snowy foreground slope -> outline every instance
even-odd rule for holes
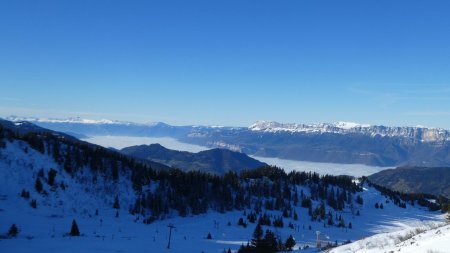
[[[26,143],[19,141],[7,142],[5,148],[0,149],[0,234],[5,235],[12,224],[16,224],[20,231],[17,238],[10,239],[0,238],[0,252],[160,252],[221,252],[230,248],[235,253],[240,245],[251,240],[255,225],[251,223],[246,228],[236,225],[240,217],[245,218],[242,211],[227,212],[223,214],[211,211],[205,214],[183,218],[173,215],[146,225],[128,212],[128,207],[135,196],[129,181],[124,180],[114,183],[98,178],[97,184],[92,183],[90,171],[86,170],[72,177],[48,155],[44,155],[34,150]],[[341,244],[348,240],[354,241],[379,233],[410,229],[420,226],[438,225],[443,219],[441,213],[432,213],[420,207],[407,205],[405,210],[391,203],[375,189],[366,186],[361,195],[364,200],[364,205],[355,207],[360,212],[360,216],[354,215],[348,207],[338,214],[347,222],[352,222],[352,229],[326,225],[322,222],[312,222],[306,208],[294,207],[300,218],[296,221],[290,218],[284,218],[284,228],[265,227],[285,239],[292,233],[297,242],[295,250],[301,251],[306,245],[310,248],[304,251],[316,252],[315,243],[316,231],[321,231],[321,241]],[[57,172],[56,180],[65,184],[65,189],[51,187],[43,182],[44,190],[49,194],[41,194],[35,191],[35,179],[41,168],[54,168]],[[77,221],[82,237],[67,236],[73,219]],[[121,192],[121,207],[116,218],[116,210],[112,208],[114,196]],[[167,249],[169,233],[168,224],[172,224],[176,227],[172,232],[171,248]],[[20,193],[24,188],[32,195],[27,199],[21,198]],[[426,236],[431,243],[437,240],[441,243],[446,243],[438,237]],[[30,200],[37,199],[37,209],[30,207]],[[447,227],[440,233],[449,241]],[[385,209],[375,209],[375,203],[383,203]],[[445,252],[450,247],[442,246],[438,252]],[[389,252],[381,248],[370,252]],[[294,229],[287,227],[288,222],[294,223]],[[280,211],[267,211],[280,216]],[[212,236],[211,240],[205,239],[209,232]],[[308,188],[298,188],[308,194]],[[341,252],[354,252],[343,248]],[[98,215],[94,214],[98,208]]]
[[[330,253],[371,252],[386,252],[429,253],[450,252],[450,225],[440,226],[436,224],[434,226],[426,225],[412,229],[407,229],[400,231],[375,235],[359,241],[336,248],[330,251]]]

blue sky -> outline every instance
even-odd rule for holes
[[[343,121],[392,125],[424,125],[450,129],[450,14],[450,1],[385,1],[381,0],[353,1],[170,1],[81,1],[21,1],[6,0],[0,2],[0,116],[12,115],[47,117],[65,117],[78,116],[97,119],[104,118],[142,122],[161,121],[175,124],[248,125],[258,119],[305,123]]]

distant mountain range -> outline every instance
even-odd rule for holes
[[[424,167],[398,167],[400,168],[384,170],[369,176],[369,180],[374,183],[400,192],[411,193],[425,193],[437,196],[441,195],[447,198],[450,198],[450,167],[434,167],[430,168]]]
[[[215,175],[199,172],[185,172],[169,168],[161,170],[149,165],[148,160],[129,156],[110,149],[79,140],[67,134],[46,129],[27,122],[13,122],[0,120],[0,226],[3,230],[0,235],[2,252],[27,252],[31,248],[46,252],[53,252],[56,244],[59,248],[69,248],[76,252],[114,251],[118,249],[125,252],[147,251],[162,252],[167,251],[168,227],[175,227],[171,252],[222,252],[225,247],[236,253],[240,245],[235,241],[260,241],[250,252],[274,252],[278,236],[282,242],[294,232],[294,224],[304,224],[302,243],[310,244],[308,251],[322,251],[314,246],[317,230],[321,230],[323,242],[341,244],[364,237],[386,228],[386,224],[390,223],[404,228],[409,223],[441,219],[440,215],[426,211],[424,207],[440,209],[446,204],[435,198],[415,198],[412,206],[411,199],[401,200],[397,193],[389,196],[399,201],[390,201],[375,188],[346,176],[334,176],[294,171],[288,173],[279,168],[268,166],[237,174]],[[187,159],[198,167],[198,162],[226,167],[256,165],[255,161],[242,154],[226,150],[216,149],[195,154],[168,150],[158,145],[132,147],[126,150],[138,155],[183,163]],[[253,235],[259,231],[262,223],[266,232],[263,240]],[[380,202],[385,206],[377,208]],[[235,164],[236,159],[241,165]]]
[[[357,124],[347,122],[312,124],[283,124],[275,122],[260,121],[248,127],[192,126],[172,126],[161,122],[144,124],[106,120],[95,121],[77,118],[63,119],[48,119],[9,117],[8,119],[17,122],[26,120],[43,127],[67,133],[78,134],[89,136],[108,135],[161,137],[172,137],[182,142],[201,145],[213,148],[226,148],[234,151],[238,151],[251,155],[305,161],[339,163],[351,163],[382,166],[423,166],[427,167],[440,166],[450,166],[450,132],[444,129],[421,127],[395,127]]]
[[[145,145],[133,146],[122,149],[120,152],[127,155],[142,159],[150,160],[187,171],[195,170],[217,174],[223,174],[229,171],[239,172],[245,169],[253,169],[268,165],[241,153],[225,149],[214,149],[193,153],[168,149],[158,144],[152,144],[150,145]]]

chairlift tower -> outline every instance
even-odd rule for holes
[[[320,235],[320,231],[316,231],[316,237],[317,235],[316,240],[316,247],[320,249],[321,247]]]
[[[172,228],[173,229],[176,227],[172,224],[170,224],[168,225],[169,229],[169,239],[167,247],[167,249],[170,249],[171,235]]]

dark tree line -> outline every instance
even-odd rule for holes
[[[97,175],[101,174],[113,182],[118,180],[119,175],[129,175],[138,196],[133,206],[127,207],[131,213],[145,216],[148,223],[167,214],[172,210],[176,210],[181,216],[204,213],[211,209],[221,212],[236,210],[252,209],[259,214],[263,209],[281,211],[284,217],[293,217],[293,207],[299,203],[308,208],[312,208],[312,200],[324,200],[337,210],[342,210],[353,194],[361,189],[350,177],[342,176],[321,176],[316,173],[296,172],[287,173],[280,168],[268,166],[253,170],[244,171],[239,174],[233,172],[229,172],[222,176],[213,175],[196,171],[186,172],[177,169],[165,170],[154,170],[145,161],[137,160],[108,149],[81,141],[63,134],[52,132],[33,132],[25,134],[21,134],[2,128],[0,136],[25,141],[35,150],[52,156],[57,163],[69,174],[75,175],[84,167],[90,168],[93,176],[92,180],[96,181]],[[46,173],[42,170],[36,180],[35,187],[38,192],[44,192],[43,181],[51,186],[56,185],[56,170],[51,169]],[[311,197],[297,191],[297,185],[303,185],[311,188]],[[154,190],[150,191],[142,189],[150,184],[155,185]],[[119,209],[118,197],[116,196],[113,207]],[[282,226],[281,220],[274,220],[277,226]],[[323,220],[323,212],[319,215]]]
[[[247,245],[243,245],[239,248],[238,253],[274,253],[280,251],[291,251],[296,244],[295,240],[291,234],[283,244],[282,239],[278,237],[270,230],[263,231],[262,225],[258,223],[253,233],[253,239]]]
[[[145,161],[137,160],[114,151],[95,145],[81,141],[69,136],[53,132],[33,132],[25,134],[20,134],[1,127],[0,132],[0,142],[12,139],[18,139],[27,142],[31,147],[39,152],[51,155],[58,164],[69,174],[75,175],[84,167],[90,168],[93,176],[92,180],[96,181],[97,175],[101,175],[115,183],[122,174],[130,177],[134,189],[138,196],[133,205],[128,208],[131,213],[143,216],[146,223],[163,217],[173,210],[177,211],[181,216],[202,214],[211,209],[221,212],[249,209],[256,215],[250,217],[249,222],[255,222],[264,210],[271,210],[280,211],[284,218],[297,216],[293,207],[299,205],[308,209],[312,220],[328,221],[327,214],[332,210],[326,210],[326,204],[335,211],[340,211],[351,204],[356,193],[356,201],[362,205],[363,201],[357,193],[362,191],[361,186],[355,183],[352,177],[342,176],[320,175],[316,173],[295,171],[288,173],[278,167],[268,166],[253,170],[247,170],[240,173],[229,172],[222,176],[213,175],[196,171],[185,172],[176,169],[164,170],[155,170]],[[391,198],[394,203],[401,206],[408,201],[416,200],[419,204],[426,205],[431,209],[441,208],[441,203],[424,202],[427,196],[423,195],[418,196],[399,193],[374,185],[380,191]],[[37,178],[35,186],[38,192],[43,191],[43,181],[50,186],[58,185],[65,188],[63,181],[59,185],[55,178],[57,174],[56,170],[51,169]],[[282,219],[272,219],[271,223],[283,227]],[[308,196],[297,187],[302,186],[309,188],[310,192]],[[116,196],[113,208],[120,209],[118,196]],[[145,186],[154,185],[151,191]],[[36,206],[35,200],[31,205]]]
[[[436,211],[440,210],[444,212],[450,211],[449,210],[450,203],[448,199],[442,196],[435,196],[431,194],[423,194],[405,193],[397,191],[392,190],[388,188],[375,184],[371,182],[366,178],[364,179],[372,186],[384,195],[388,197],[394,204],[402,208],[406,208],[406,203],[410,203],[411,205],[415,205],[416,203],[421,206],[426,207],[431,211]],[[431,199],[437,200],[434,202],[429,200]]]

